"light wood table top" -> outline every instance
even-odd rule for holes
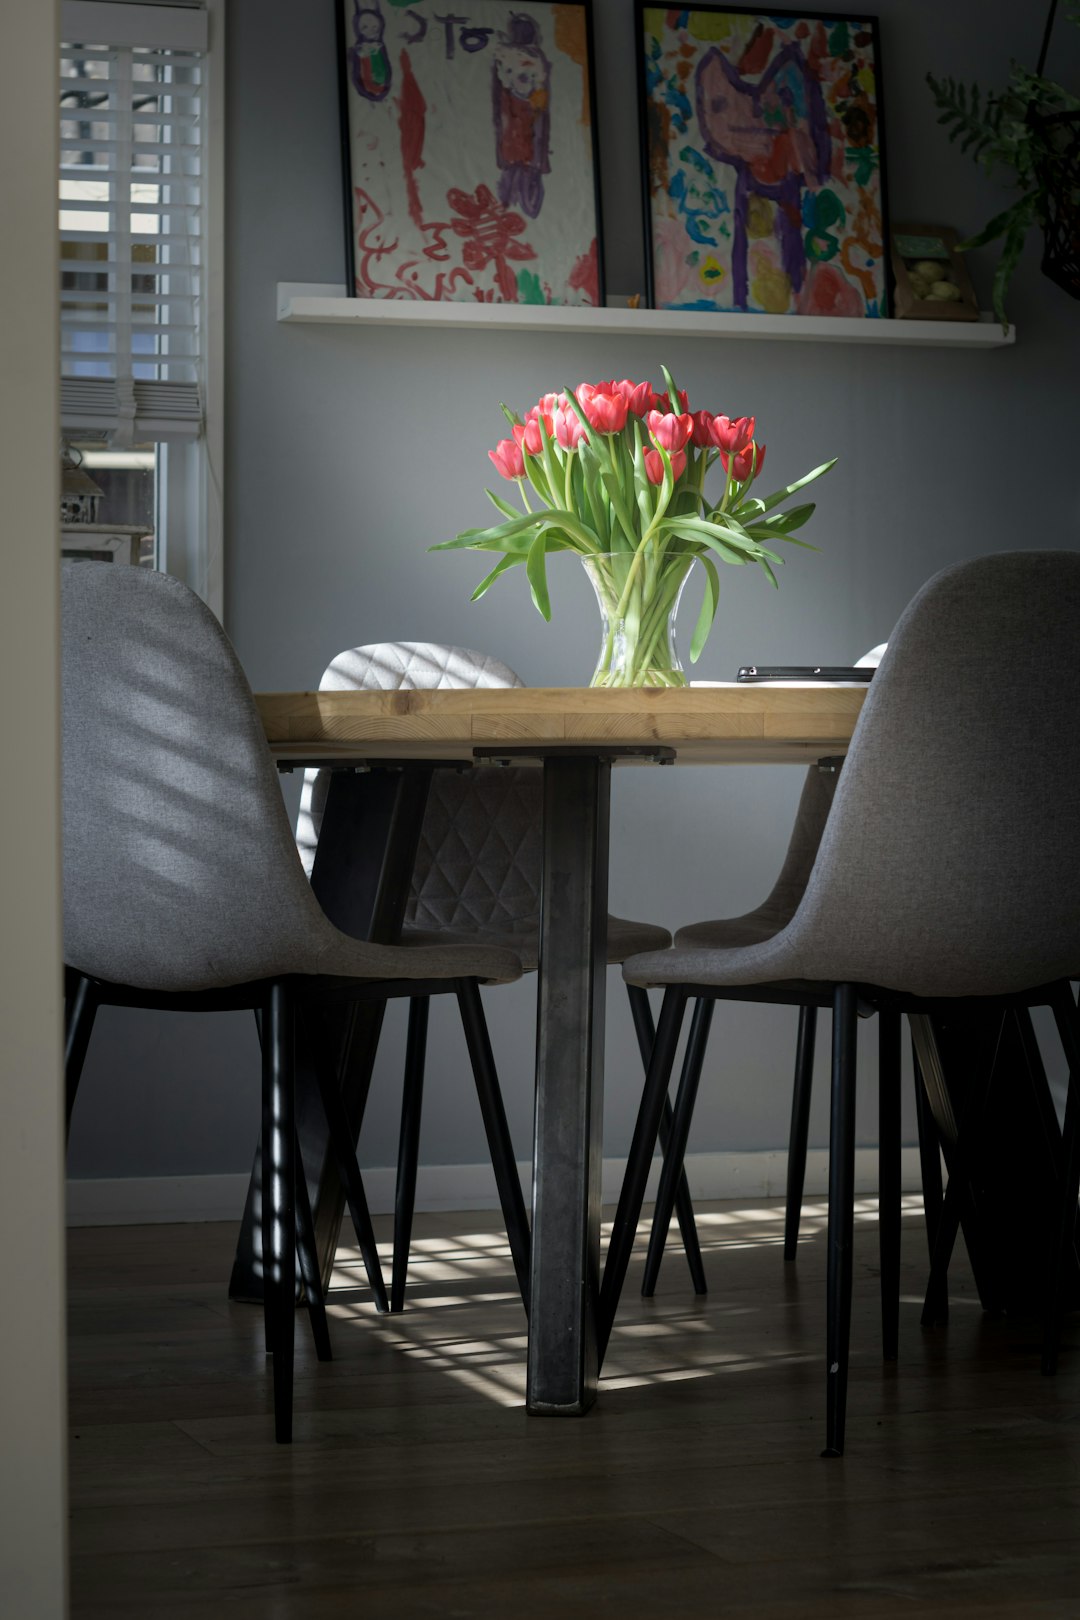
[[[482,688],[468,690],[288,692],[258,694],[257,702],[276,758],[469,758],[477,747],[540,745],[608,746],[654,744],[675,748],[679,764],[796,763],[846,751],[867,687],[841,684],[761,685],[731,683],[680,689]]]

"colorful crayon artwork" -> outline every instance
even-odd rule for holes
[[[602,297],[598,232],[597,185],[590,87],[588,6],[582,3],[509,5],[505,0],[462,0],[457,9],[427,0],[338,0],[342,50],[342,86],[351,236],[349,262],[355,295],[376,298],[553,304],[599,304]]]
[[[716,7],[677,9],[638,5],[652,302],[658,308],[869,317],[888,315],[879,56],[874,18],[737,11]]]

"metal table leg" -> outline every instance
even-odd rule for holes
[[[586,756],[546,757],[544,761],[544,838],[538,1006],[533,1218],[527,1404],[532,1413],[579,1414],[595,1401],[598,1367],[597,1335],[610,777],[610,761]]]

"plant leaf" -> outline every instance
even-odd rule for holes
[[[816,509],[815,503],[806,503],[783,511],[779,511],[747,525],[747,531],[753,538],[767,538],[786,534],[805,525]]]
[[[958,251],[966,251],[984,246],[1008,232],[1017,217],[1021,215],[1027,216],[1032,206],[1033,200],[1028,194],[1020,198],[1009,207],[993,217],[983,229],[974,236],[958,244]]]
[[[783,488],[766,497],[751,497],[752,502],[756,503],[758,512],[764,514],[778,506],[793,494],[832,469],[836,464],[838,458],[833,458]],[[750,503],[742,502],[730,516],[741,517]]]
[[[1021,255],[1033,215],[1026,216],[1018,215],[1011,224],[1006,234],[1001,257],[995,271],[992,290],[992,302],[995,313],[1001,324],[1003,332],[1007,332],[1009,324],[1004,301],[1009,283]]]
[[[526,561],[526,570],[534,603],[545,620],[551,621],[551,609],[546,576],[547,537],[542,531],[536,537],[528,553]]]
[[[498,577],[511,568],[523,564],[526,560],[525,554],[510,554],[503,557],[500,561],[481,581],[472,594],[470,600],[477,601],[482,597]]]
[[[495,507],[508,519],[515,520],[521,515],[517,510],[497,496],[490,490],[485,488],[484,492]]]
[[[704,541],[707,545],[717,540],[723,542],[729,550],[747,553],[741,560],[748,560],[755,556],[758,548],[755,542],[749,538],[741,528],[728,526],[708,519],[685,516],[666,519],[657,527],[660,534],[679,535],[687,539]]]
[[[713,624],[718,607],[719,595],[719,576],[715,565],[710,558],[701,556],[700,560],[706,576],[705,594],[692,638],[690,650],[690,659],[693,664],[697,662],[704,647]]]

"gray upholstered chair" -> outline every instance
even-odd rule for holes
[[[542,781],[538,770],[524,766],[436,772],[430,789],[402,938],[413,945],[496,943],[516,953],[526,972],[537,968],[542,844]],[[320,690],[452,689],[524,686],[513,670],[496,659],[472,650],[431,643],[389,642],[349,649],[334,658],[321,679]],[[416,1181],[428,1014],[426,997],[411,1000],[397,1178],[391,1309],[403,1307]],[[331,773],[313,768],[305,774],[296,838],[307,872],[312,870]],[[667,948],[672,938],[665,928],[610,916],[608,922],[607,962],[617,965],[636,952]],[[680,1174],[675,1204],[695,1290],[705,1293],[704,1272],[686,1178]],[[628,986],[643,1064],[647,1065],[654,1032],[647,992]]]
[[[276,1437],[291,1438],[295,1259],[294,1199],[310,1231],[304,1176],[297,1173],[292,1076],[298,1041],[317,1049],[319,1013],[328,1001],[453,992],[481,1018],[477,983],[514,981],[521,967],[513,952],[484,943],[386,946],[351,939],[328,922],[305,878],[256,706],[231,644],[209,610],[184,585],[157,572],[73,562],[63,566],[63,708],[64,945],[67,974],[67,1084],[70,1111],[98,1006],[112,1005],[191,1010],[254,1008],[261,1018],[263,1091],[263,1271],[267,1343],[273,1354]],[[333,1142],[354,1197],[363,1195],[332,1074],[319,1074]],[[313,1301],[320,1295],[313,1253],[301,1265]],[[477,1076],[480,1090],[492,1096],[492,1076]],[[519,1273],[527,1270],[528,1252],[518,1252]]]
[[[830,759],[808,768],[783,865],[770,893],[758,907],[738,917],[719,919],[683,928],[675,935],[675,946],[703,946],[716,949],[738,948],[768,940],[791,920],[803,896],[830,811],[841,760]],[[796,1258],[805,1176],[818,1009],[812,1002],[799,1007],[786,1180],[786,1199],[783,1256],[787,1263]],[[899,1096],[882,1098],[882,1174],[895,1183],[894,1205],[883,1225],[883,1327],[887,1359],[895,1359],[896,1296],[889,1262],[899,1238],[899,1193],[900,1117]],[[916,1074],[916,1098],[919,1109],[920,1143],[924,1145],[925,1189],[931,1228],[941,1189],[932,1185],[936,1134],[919,1078]],[[686,1062],[700,1071],[711,1026],[713,1002],[705,999],[695,1005]],[[654,1243],[643,1275],[642,1292],[646,1298],[654,1295],[663,1249]],[[880,644],[858,659],[855,667],[877,667],[887,644]],[[644,996],[639,986],[627,988]]]
[[[1002,1008],[1051,1004],[1065,1037],[1071,1071],[1066,1137],[1070,1165],[1059,1229],[1069,1235],[1076,1213],[1080,1096],[1076,1009],[1067,983],[1080,963],[1080,913],[1075,902],[1080,865],[1080,555],[1063,551],[998,554],[950,567],[930,581],[906,608],[864,704],[806,891],[788,924],[762,942],[720,950],[685,933],[672,951],[642,955],[623,964],[627,982],[665,989],[663,1009],[603,1279],[600,1334],[606,1344],[629,1257],[684,1008],[689,997],[833,1005],[833,1046],[828,1248],[827,1455],[843,1450],[851,1302],[856,1021],[858,1011],[877,1007],[896,1026],[902,1011],[926,1012],[962,1002],[998,1015]],[[656,1241],[662,1243],[671,1208],[670,1179],[684,1149],[699,1073],[684,1074],[657,1204]],[[899,1064],[898,1038],[882,1054],[894,1078]],[[1059,1305],[1048,1311],[1047,1342],[1052,1351]]]

